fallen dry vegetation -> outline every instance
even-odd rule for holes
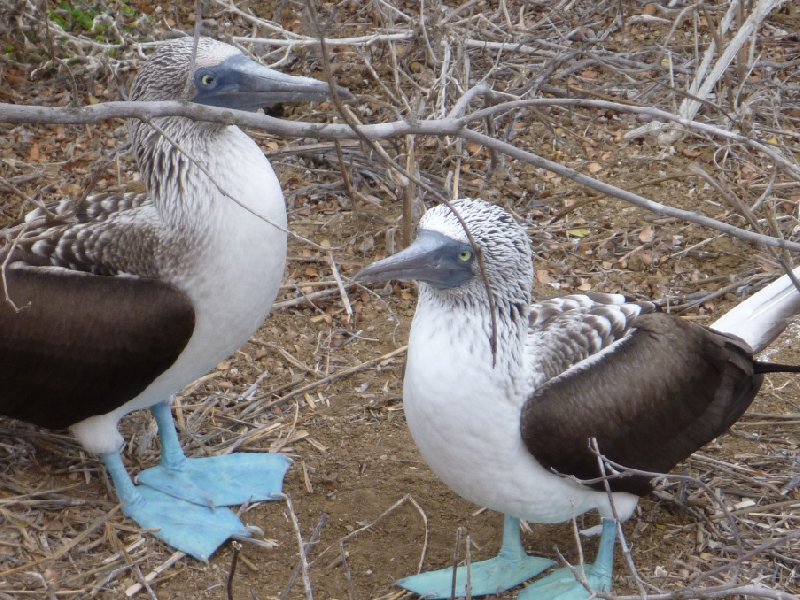
[[[280,116],[296,121],[339,124],[322,131],[283,125],[284,139],[268,135],[277,125],[254,116],[249,130],[267,152],[285,188],[292,232],[289,267],[276,309],[252,342],[177,397],[176,415],[186,452],[195,456],[236,451],[284,451],[296,460],[285,485],[291,502],[242,507],[245,521],[262,529],[254,543],[229,543],[206,565],[174,553],[122,517],[102,467],[68,436],[0,419],[0,598],[402,598],[393,581],[418,569],[449,565],[468,543],[472,560],[489,557],[499,545],[500,516],[461,501],[429,473],[404,427],[400,391],[405,338],[414,306],[414,288],[396,285],[373,291],[354,286],[349,279],[362,265],[405,244],[424,205],[458,195],[479,196],[506,206],[528,225],[537,251],[538,296],[599,289],[658,299],[667,307],[703,324],[795,263],[800,187],[800,13],[791,2],[646,3],[642,2],[405,2],[398,0],[311,5],[301,1],[240,2],[213,0],[200,3],[203,32],[238,44],[265,62],[291,72],[333,78],[358,96],[348,105],[285,107]],[[796,598],[800,589],[800,381],[773,376],[735,430],[697,453],[666,481],[624,528],[630,553],[617,556],[615,591],[624,596]],[[38,117],[0,107],[0,220],[10,225],[34,205],[131,184],[136,177],[122,120],[103,117],[107,101],[123,99],[131,76],[152,45],[171,29],[191,30],[199,16],[189,2],[161,8],[146,0],[49,4],[8,0],[0,24],[5,57],[0,63],[0,102],[24,106],[89,106],[97,112]],[[125,459],[134,472],[157,461],[155,426],[144,413],[124,418]],[[579,557],[571,524],[532,527],[524,539],[529,551],[576,563]],[[783,362],[800,362],[796,327],[781,338],[770,356]],[[145,114],[154,107],[123,108],[122,115]],[[587,555],[593,556],[595,540],[583,540]]]

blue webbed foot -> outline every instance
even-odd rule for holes
[[[519,596],[519,600],[588,600],[592,595],[582,583],[578,581],[572,571],[567,568],[559,568],[526,588]],[[595,563],[583,565],[583,578],[590,588],[596,592],[607,591],[611,590],[613,567],[613,553],[616,534],[616,522],[612,520],[604,520],[600,545]],[[576,569],[580,570],[582,566],[578,565]]]
[[[501,593],[526,581],[552,566],[553,562],[547,559],[528,556],[513,561],[497,555],[494,559],[473,563],[470,568],[470,587],[472,596],[478,596]],[[424,573],[399,580],[398,585],[425,598],[437,598],[442,599],[451,597],[453,570],[448,568]],[[455,597],[466,597],[467,567],[458,567],[456,578]]]
[[[284,455],[263,453],[241,453],[194,459],[187,459],[182,451],[173,421],[169,403],[160,403],[150,408],[158,425],[162,448],[162,459],[160,465],[141,472],[137,479],[141,483],[171,496],[209,507],[237,505],[249,502],[272,500],[281,497],[283,479],[291,463],[290,459]]]
[[[581,583],[577,581],[571,570],[567,568],[559,568],[546,576],[527,587],[519,595],[519,600],[586,600],[592,595]],[[611,574],[592,565],[583,565],[584,577],[591,589],[597,592],[611,590]]]
[[[248,536],[249,532],[234,513],[226,508],[213,509],[181,500],[145,486],[135,486],[131,480],[123,465],[119,454],[115,452],[101,456],[114,483],[118,498],[123,504],[123,513],[144,529],[152,530],[152,534],[165,542],[172,547],[203,561],[207,561],[213,552],[229,538],[233,536]]]
[[[522,547],[519,536],[519,519],[505,515],[503,545],[498,555],[491,559],[471,564],[469,569],[470,591],[473,596],[496,594],[514,587],[534,577],[554,564],[551,560],[527,555]],[[425,598],[451,598],[453,569],[447,568],[405,578],[397,582],[398,585]],[[463,597],[467,595],[467,567],[459,567],[457,571],[455,593],[456,597]]]
[[[141,483],[171,496],[209,507],[238,505],[250,502],[276,499],[281,497],[283,479],[291,463],[289,458],[280,454],[251,454],[233,454],[203,458],[187,459],[178,467],[172,467],[162,464],[139,473],[137,480]]]

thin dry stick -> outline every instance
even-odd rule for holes
[[[231,564],[228,575],[226,585],[226,591],[228,600],[234,600],[234,580],[240,552],[242,547],[240,542],[234,541],[232,543],[232,553]]]
[[[595,592],[591,587],[585,576],[584,568],[584,560],[583,549],[579,533],[577,522],[574,516],[572,522],[573,534],[578,554],[578,565],[577,567],[570,563],[557,547],[555,550],[560,563],[564,564],[566,568],[570,571],[577,582],[581,584],[590,595],[593,595]]]
[[[465,553],[466,585],[465,591],[466,593],[466,600],[472,600],[471,575],[472,574],[471,567],[471,538],[469,534],[467,534],[465,544]]]
[[[458,567],[460,560],[460,553],[462,538],[464,531],[462,527],[457,527],[455,545],[453,555],[453,564],[451,582],[451,586],[450,599],[452,600],[457,597],[457,581]]]
[[[344,159],[340,141],[338,140],[334,140],[334,145],[339,164],[340,170],[344,184],[346,193],[355,206],[357,199],[357,195],[352,185],[347,167]]]
[[[647,594],[646,600],[713,600],[719,598],[729,598],[741,596],[749,598],[764,598],[770,600],[800,600],[800,597],[790,593],[771,589],[759,584],[723,584],[723,585],[706,588],[685,588],[666,593],[652,594]],[[595,597],[605,600],[642,600],[642,596],[636,595],[620,595],[603,592],[596,592]]]
[[[612,492],[608,478],[604,478],[603,482],[615,522],[618,538],[629,569],[635,581],[640,593],[643,598],[647,596],[643,582],[638,572],[625,536],[616,508]],[[606,465],[604,457],[601,455],[598,443],[596,438],[589,439],[590,448],[595,454],[597,458],[599,473],[606,474]]]
[[[334,259],[332,253],[328,251],[328,257],[331,267],[333,276],[338,288],[345,311],[348,317],[352,317],[353,313],[352,308],[350,304],[348,295],[346,291]]]
[[[21,236],[24,234],[27,223],[23,222],[19,232],[12,240],[10,246],[7,250],[3,261],[0,265],[0,284],[2,284],[2,289],[4,297],[4,301],[9,304],[16,313],[18,313],[26,307],[18,307],[14,301],[10,298],[8,289],[7,272],[8,264]]]
[[[406,248],[411,244],[413,231],[413,202],[416,195],[416,191],[414,181],[419,178],[419,173],[416,160],[415,149],[414,136],[405,136],[407,154],[406,167],[406,171],[412,174],[413,178],[409,180],[403,188],[403,206],[402,210],[403,224],[403,244]]]
[[[293,525],[298,544],[301,569],[301,574],[304,586],[305,593],[307,600],[313,600],[313,596],[309,572],[309,567],[306,552],[306,547],[303,540],[299,522],[295,513],[291,499],[288,494],[283,494]]]
[[[304,553],[307,560],[313,546],[317,544],[322,530],[327,523],[328,519],[328,513],[323,513],[320,518],[311,535],[308,542],[304,545]],[[302,560],[300,560],[296,566],[287,586],[280,596],[278,600],[287,600],[289,594],[302,570],[303,566]]]
[[[139,565],[134,562],[120,539],[115,535],[111,534],[110,536],[113,542],[117,547],[119,555],[121,556],[136,577],[140,585],[146,590],[149,597],[153,600],[158,600],[156,593],[149,584],[149,583],[142,573]]]
[[[350,600],[356,600],[357,597],[351,571],[349,564],[347,560],[347,554],[345,550],[343,545],[340,545],[340,563],[342,564],[348,584],[348,591]]]
[[[277,302],[273,303],[272,312],[284,309],[290,308],[307,304],[316,307],[312,301],[334,295],[341,290],[337,287],[304,294],[297,298]],[[352,283],[344,284],[347,289],[353,287],[358,284]]]
[[[361,533],[370,529],[401,506],[407,502],[413,505],[422,519],[425,530],[423,545],[417,568],[417,573],[421,573],[427,550],[429,533],[428,530],[428,519],[426,514],[414,498],[410,494],[406,494],[400,499],[394,503],[373,521],[351,532],[339,540],[340,553],[344,558],[344,544]]]
[[[301,395],[316,388],[367,369],[383,361],[388,360],[406,352],[408,346],[403,346],[379,357],[365,362],[359,365],[338,371],[329,375],[318,381],[308,384],[290,392],[282,397],[270,403],[271,406],[283,403],[299,395]]]
[[[149,573],[145,577],[145,582],[150,583],[157,577],[171,567],[177,562],[186,556],[185,552],[176,551],[168,559],[156,567]],[[136,583],[125,590],[125,596],[129,598],[139,593],[144,586],[140,583]]]

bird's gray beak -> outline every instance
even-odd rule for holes
[[[409,247],[393,255],[370,265],[357,274],[355,280],[362,282],[375,282],[392,280],[415,281],[424,282],[436,288],[447,289],[456,287],[474,278],[473,266],[474,258],[471,246],[452,239],[440,233],[422,229],[416,239]]]
[[[198,69],[193,78],[197,92],[192,101],[200,104],[244,110],[253,110],[285,102],[323,101],[331,98],[331,91],[328,83],[312,78],[289,75],[264,67],[241,54],[230,58],[215,67]],[[354,96],[344,88],[337,87],[337,93],[340,98],[348,100]]]

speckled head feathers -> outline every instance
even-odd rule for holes
[[[194,37],[180,37],[161,45],[142,67],[133,83],[131,91],[131,99],[152,101],[159,100],[191,100],[196,92],[190,72],[194,42]],[[234,56],[241,55],[241,51],[233,46],[207,37],[199,37],[193,69],[215,66]]]
[[[517,223],[511,215],[502,208],[482,200],[464,198],[449,203],[461,216],[482,253],[489,281],[496,295],[515,301],[530,297],[530,289],[533,283],[532,252],[526,230]],[[437,232],[459,242],[470,243],[462,225],[447,205],[441,204],[429,209],[420,221],[419,229]],[[477,260],[474,266],[476,276],[469,286],[482,291],[483,283],[479,275]]]

